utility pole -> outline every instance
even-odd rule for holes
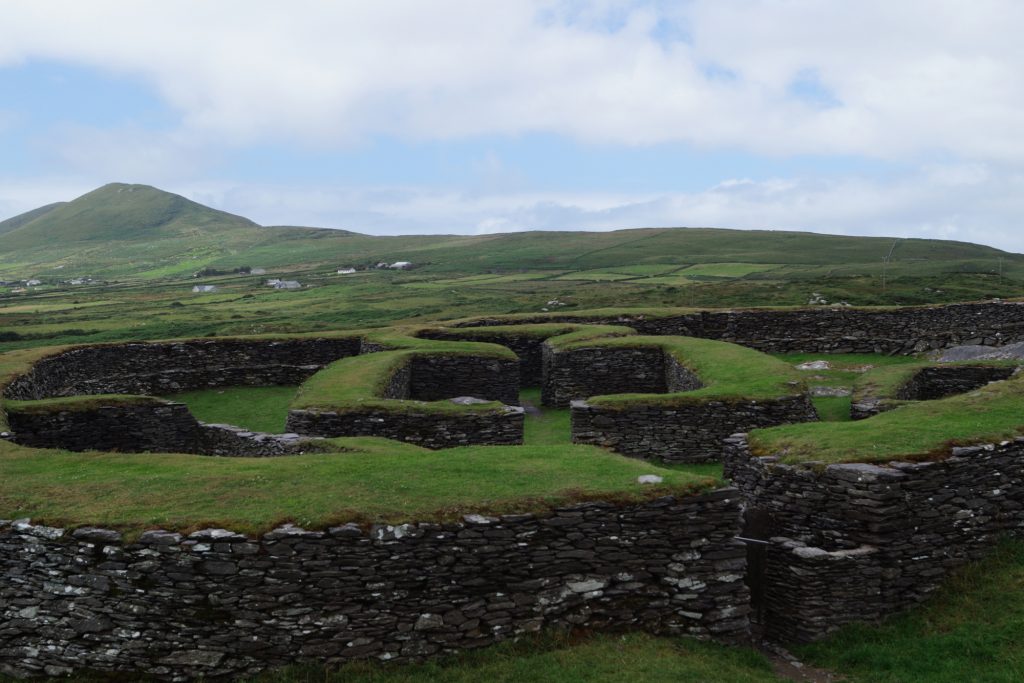
[[[896,245],[900,238],[895,238],[888,253],[883,261],[882,284],[883,294],[886,290],[887,284],[887,267]]]

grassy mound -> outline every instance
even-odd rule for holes
[[[801,394],[804,389],[802,379],[790,365],[776,358],[749,348],[725,342],[686,337],[638,336],[592,340],[573,338],[570,334],[548,342],[560,350],[570,350],[580,348],[660,348],[697,376],[705,386],[693,391],[662,394],[618,394],[591,398],[588,403],[609,407],[622,406],[640,401],[647,404],[663,406],[679,405],[712,400],[761,400]]]
[[[338,360],[314,375],[301,386],[291,406],[295,409],[338,412],[347,410],[368,408],[398,411],[414,409],[431,412],[457,412],[494,410],[502,405],[498,402],[460,406],[447,401],[423,401],[388,399],[382,396],[393,375],[419,355],[472,356],[516,361],[517,357],[510,349],[494,344],[467,342],[446,342],[396,337],[379,337],[382,342],[390,339],[396,343],[407,343],[412,347],[355,356]]]
[[[794,463],[812,460],[828,463],[851,462],[885,462],[893,460],[924,460],[942,457],[952,445],[967,445],[998,441],[1024,434],[1024,413],[1020,410],[1024,397],[1024,377],[992,384],[971,392],[938,400],[909,403],[865,420],[846,423],[803,423],[757,430],[750,433],[751,450],[757,455],[780,455],[784,462]]]
[[[933,361],[919,361],[905,364],[876,367],[863,374],[854,384],[854,392],[857,397],[867,396],[888,401],[898,401],[897,396],[899,392],[917,373],[926,368],[935,367],[951,368],[962,367],[1002,367],[1011,368],[1021,364],[1017,361],[1009,360],[1002,360],[976,361],[966,361],[938,363]]]
[[[0,442],[0,518],[30,517],[40,523],[67,526],[90,524],[136,531],[152,528],[190,530],[213,525],[251,533],[263,532],[286,520],[314,529],[349,521],[385,521],[394,523],[428,519],[454,519],[467,512],[542,511],[555,505],[591,499],[637,501],[672,493],[687,494],[711,488],[718,483],[715,478],[657,466],[587,446],[477,446],[434,451],[383,439],[365,437],[328,440],[340,452],[276,458],[215,458],[191,455],[86,453],[33,449]],[[665,483],[655,487],[641,485],[635,480],[641,474],[659,474]]]

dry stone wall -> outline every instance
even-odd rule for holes
[[[923,368],[912,377],[897,393],[896,398],[903,400],[933,400],[967,392],[984,386],[991,382],[1009,379],[1017,371],[1016,367],[956,366],[937,366]]]
[[[873,353],[906,354],[967,344],[998,346],[1024,340],[1024,303],[998,302],[884,309],[831,307],[785,310],[706,311],[663,317],[636,314],[585,316],[537,316],[533,318],[518,318],[514,321],[521,324],[560,322],[628,325],[644,335],[673,335],[699,337],[736,343],[770,353],[806,352],[811,353]],[[491,318],[461,323],[465,326],[508,325],[509,319]]]
[[[542,403],[549,406],[565,407],[575,400],[601,395],[625,393],[660,393],[684,391],[700,388],[702,384],[698,378],[659,347],[592,347],[557,350],[546,344],[543,349],[544,379],[542,390]]]
[[[818,639],[847,623],[876,621],[920,602],[937,589],[952,569],[984,555],[1003,534],[1020,534],[1024,523],[1024,439],[967,448],[954,448],[948,458],[934,462],[874,464],[781,464],[776,457],[752,457],[743,434],[730,438],[725,449],[726,474],[743,493],[749,511],[766,522],[762,537],[767,541],[764,575],[753,579],[763,584],[764,604],[759,607],[765,635],[775,640],[806,641]]]
[[[923,368],[916,373],[891,396],[876,395],[877,391],[858,389],[854,391],[851,406],[851,418],[855,420],[865,419],[899,406],[892,400],[933,400],[968,392],[986,385],[991,382],[1009,379],[1019,370],[1015,367],[950,365]]]
[[[432,410],[411,405],[399,408],[350,407],[343,411],[317,410],[290,410],[288,415],[287,430],[299,434],[326,437],[357,436],[376,436],[410,443],[432,449],[440,449],[471,445],[517,445],[523,443],[524,410],[516,405],[484,410]]]
[[[224,386],[297,385],[334,360],[360,353],[360,339],[354,338],[336,338],[273,340],[203,340],[105,345],[76,348],[39,361],[29,372],[10,383],[3,391],[7,399],[28,400],[91,394],[162,394]]]
[[[464,355],[448,356],[430,354],[414,356],[411,362],[408,397],[417,400],[431,401],[466,396],[487,400],[495,400],[510,405],[519,405],[519,363],[515,360]]]
[[[317,449],[315,442],[292,434],[271,435],[242,429],[234,426],[205,424],[196,420],[184,404],[168,402],[146,402],[134,404],[113,404],[87,408],[36,410],[29,412],[7,412],[15,443],[38,448],[56,448],[74,451],[161,452],[189,453],[205,455],[258,457],[298,454]]]
[[[472,335],[460,334],[456,332],[444,330],[425,330],[417,334],[420,338],[450,341],[470,341],[494,343],[511,349],[519,358],[520,384],[524,387],[538,387],[542,385],[543,379],[543,354],[542,349],[545,339],[536,335],[501,333],[496,333],[489,335],[475,330]]]
[[[735,538],[739,525],[739,495],[725,488],[709,494],[624,506],[593,502],[560,509],[548,515],[468,516],[462,523],[379,526],[366,530],[351,523],[319,532],[284,526],[257,539],[214,528],[187,535],[152,530],[130,544],[113,530],[86,528],[71,531],[33,525],[24,520],[0,526],[0,674],[60,676],[83,670],[149,675],[164,679],[213,678],[244,675],[298,661],[337,663],[360,659],[407,660],[478,647],[544,628],[640,628],[654,633],[695,635],[734,643],[748,638],[749,593],[744,581],[744,548]]]
[[[724,440],[739,430],[817,420],[818,416],[810,400],[803,394],[772,399],[692,400],[665,406],[637,401],[612,406],[591,404],[585,401],[574,401],[571,406],[572,439],[574,443],[599,445],[628,456],[661,461],[667,463],[696,463],[720,460]]]

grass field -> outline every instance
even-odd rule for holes
[[[185,403],[196,418],[207,423],[225,423],[251,430],[272,433],[280,433],[284,431],[289,406],[298,391],[298,387],[288,386],[272,387],[229,387],[221,389],[200,390],[164,396],[164,398]]]

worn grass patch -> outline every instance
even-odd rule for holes
[[[792,463],[810,460],[828,462],[885,462],[891,460],[921,460],[940,457],[948,451],[949,446],[992,442],[1014,437],[1024,432],[1024,413],[1021,408],[1024,397],[1024,379],[1013,379],[992,384],[968,393],[937,400],[910,403],[867,419],[846,423],[805,423],[755,430],[750,433],[750,442],[753,452],[758,455],[779,454],[784,462]]]
[[[772,672],[769,662],[756,651],[682,638],[661,638],[639,633],[624,635],[577,636],[561,634],[546,634],[421,664],[389,666],[366,662],[352,664],[333,670],[317,667],[294,667],[258,676],[249,683],[460,683],[494,682],[499,683],[621,683],[625,681],[642,681],[646,683],[703,683],[713,681],[736,683],[763,683],[781,681]]]
[[[392,441],[367,437],[329,440],[332,445],[352,452],[272,458],[218,458],[192,455],[81,453],[25,448],[0,441],[0,518],[31,517],[39,522],[62,526],[90,524],[133,530],[150,528],[193,529],[213,525],[255,534],[288,519],[311,529],[352,520],[397,522],[421,519],[450,519],[467,512],[507,512],[517,510],[542,510],[556,504],[597,498],[630,501],[674,492],[683,493],[714,487],[716,480],[619,456],[591,446],[477,446],[434,451]],[[663,487],[640,486],[637,476],[653,472],[666,478]]]
[[[966,681],[983,681],[993,683],[1015,683],[1024,679],[1024,542],[1004,542],[988,559],[963,569],[923,607],[889,620],[881,626],[848,626],[826,641],[801,647],[797,654],[811,663],[834,670],[849,680],[867,683],[926,681],[930,683],[962,683]]]
[[[274,433],[283,433],[289,407],[298,390],[297,386],[272,386],[268,387],[230,387],[191,391],[169,395],[164,398],[186,404],[191,412],[198,420],[209,423],[225,423],[255,431]]]

